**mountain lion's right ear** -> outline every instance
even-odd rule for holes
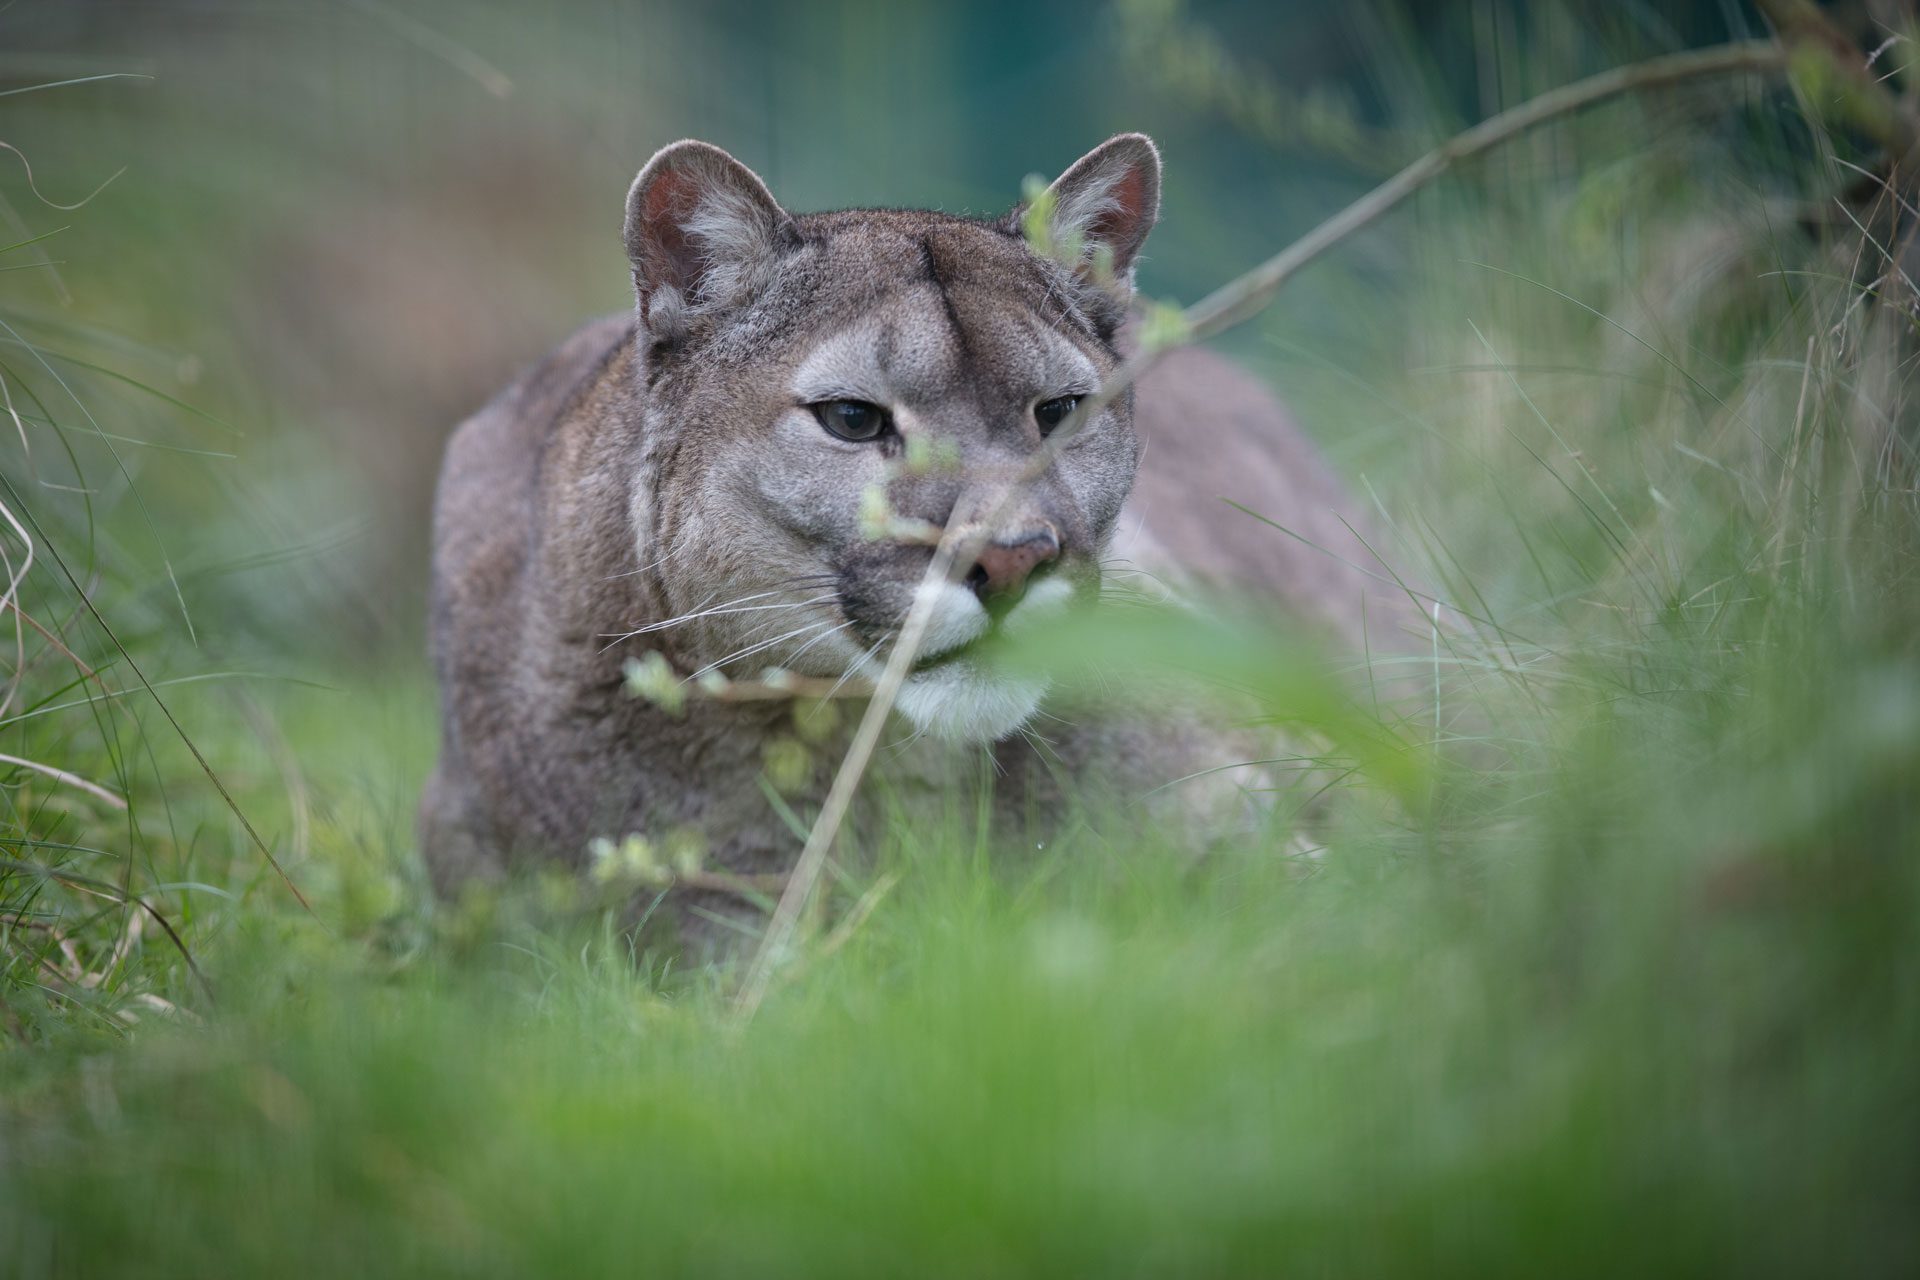
[[[1134,260],[1158,217],[1161,170],[1159,151],[1145,134],[1131,133],[1116,135],[1078,160],[1047,189],[1051,214],[1049,221],[1052,238],[1059,244],[1072,237],[1089,256],[1097,252],[1110,256],[1110,271],[1130,284]]]
[[[1115,136],[1081,158],[1048,187],[1039,203],[1016,206],[1009,225],[1025,235],[1029,244],[1070,266],[1083,302],[1101,327],[1113,328],[1123,322],[1133,293],[1133,269],[1140,250],[1158,217],[1161,169],[1158,150],[1145,134],[1132,133]]]
[[[623,239],[632,268],[641,320],[656,343],[679,339],[694,316],[727,306],[749,291],[761,266],[772,260],[783,237],[793,235],[791,220],[759,177],[719,147],[687,139],[662,148],[642,168],[628,192]]]

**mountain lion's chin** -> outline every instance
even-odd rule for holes
[[[959,657],[909,677],[902,685],[896,706],[919,730],[937,739],[959,743],[988,743],[1010,736],[1034,715],[1049,685],[1044,678],[1017,676],[993,670],[974,658]]]

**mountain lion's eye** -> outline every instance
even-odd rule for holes
[[[809,405],[823,427],[834,436],[853,442],[868,442],[878,439],[891,429],[891,419],[885,410],[875,404],[854,400],[832,400]]]
[[[1076,396],[1063,396],[1040,403],[1034,409],[1035,418],[1043,434],[1049,433],[1077,407],[1080,398]]]

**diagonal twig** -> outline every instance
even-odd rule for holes
[[[1778,42],[1763,40],[1729,44],[1660,57],[1603,72],[1536,97],[1488,119],[1430,151],[1266,261],[1215,291],[1159,329],[1056,429],[1010,483],[993,511],[980,521],[951,524],[940,539],[868,705],[753,960],[735,1004],[739,1017],[750,1020],[766,996],[775,969],[785,960],[797,928],[903,684],[924,643],[939,588],[978,555],[999,515],[1025,486],[1047,470],[1070,439],[1176,347],[1210,337],[1261,312],[1294,274],[1388,213],[1454,166],[1550,121],[1624,95],[1708,78],[1784,71],[1789,54]]]

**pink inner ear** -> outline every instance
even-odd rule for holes
[[[1146,211],[1147,183],[1145,172],[1138,165],[1129,165],[1108,190],[1111,203],[1095,220],[1090,229],[1095,240],[1112,246],[1123,264],[1135,246]]]
[[[1119,207],[1118,215],[1128,224],[1137,223],[1142,215],[1145,201],[1146,185],[1144,174],[1138,167],[1129,167],[1114,188],[1114,195]]]
[[[697,186],[688,176],[669,167],[650,183],[643,197],[643,216],[649,243],[653,285],[671,285],[684,291],[688,290],[698,271],[697,257],[683,230],[683,222],[697,204]]]

